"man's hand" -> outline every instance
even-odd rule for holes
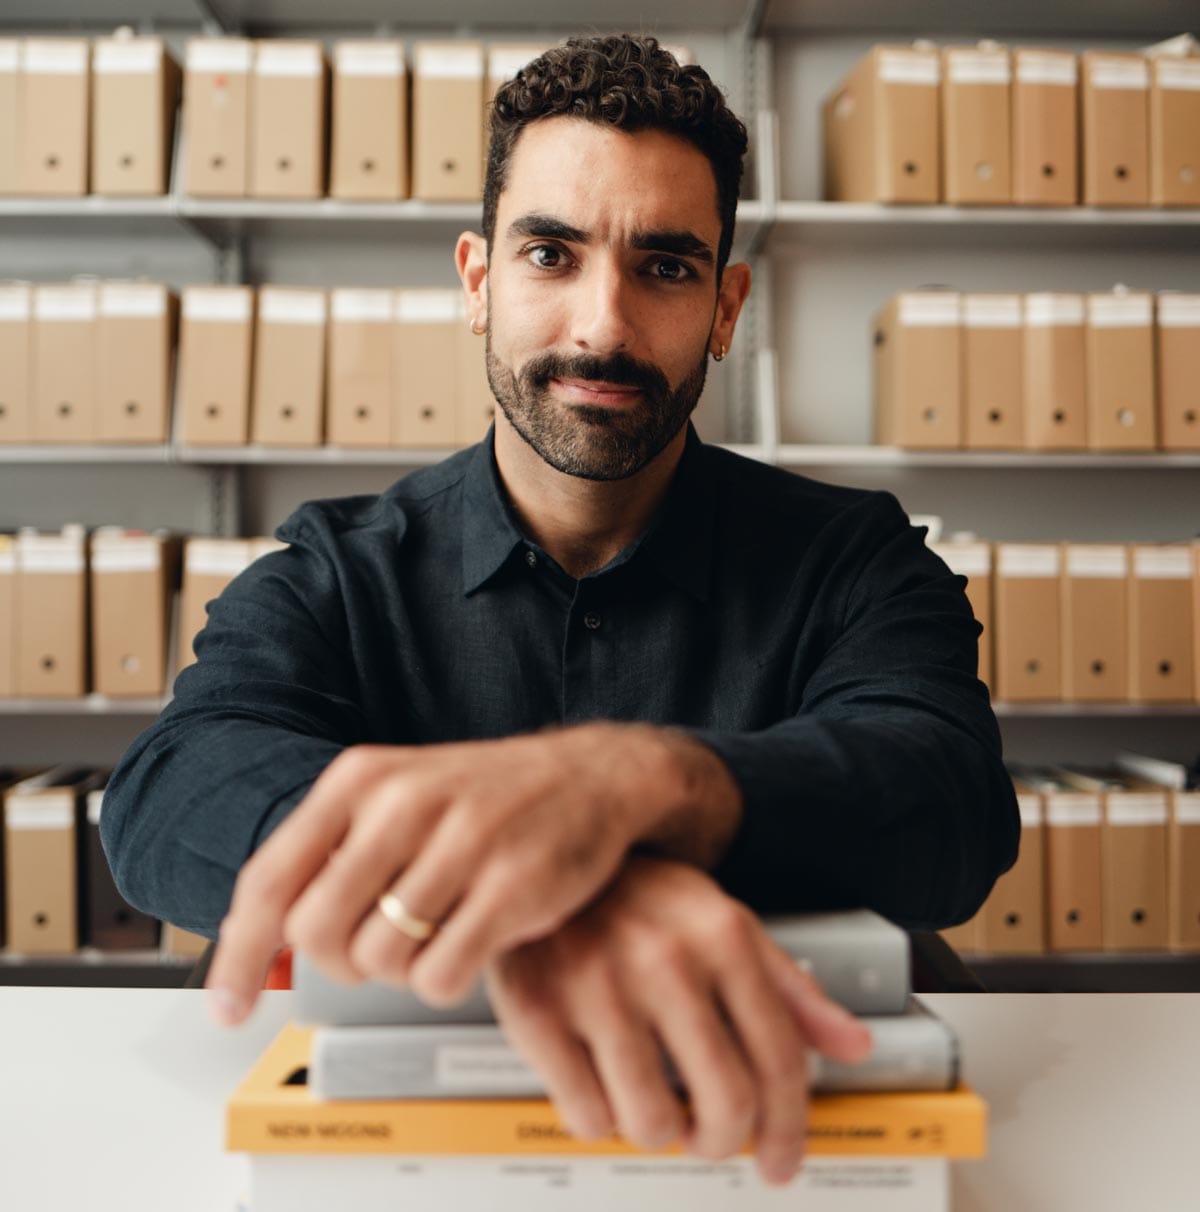
[[[815,980],[770,940],[758,919],[694,866],[634,856],[605,895],[549,937],[512,949],[488,967],[491,1002],[512,1043],[541,1075],[569,1131],[586,1138],[618,1133],[643,1149],[663,1147],[683,1136],[688,1150],[708,1159],[726,1158],[753,1140],[760,1170],[767,1182],[785,1182],[795,1174],[804,1152],[808,1099],[807,1048],[846,1062],[864,1060],[872,1045],[869,1030],[824,994]],[[664,1050],[689,1093],[686,1108],[672,1090],[663,1072]]]
[[[361,746],[347,750],[329,765],[304,799],[247,862],[239,875],[207,980],[219,1019],[230,1024],[241,1021],[253,1006],[275,953],[287,943],[304,951],[326,975],[352,985],[366,978],[408,985],[431,1004],[446,1004],[465,997],[488,962],[506,948],[551,933],[611,880],[633,844],[656,841],[671,849],[699,785],[717,785],[701,773],[720,761],[688,738],[641,724],[599,723],[499,740],[415,747]],[[412,915],[438,927],[430,942],[418,943],[392,925],[376,907],[381,894],[391,891]],[[717,836],[736,825],[736,815],[697,800],[692,833],[703,837],[705,818],[722,820]]]

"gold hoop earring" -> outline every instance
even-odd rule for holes
[[[472,334],[478,336],[483,335],[487,332],[486,323],[483,328],[477,328],[478,317],[477,316],[472,319],[470,326],[470,330]]]
[[[726,347],[723,343],[720,348],[720,352],[712,355],[714,361],[719,363],[724,360],[727,351]]]

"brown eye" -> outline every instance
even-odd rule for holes
[[[561,251],[553,246],[545,245],[538,245],[529,250],[534,259],[534,264],[541,268],[554,268],[558,267]]]

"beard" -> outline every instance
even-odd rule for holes
[[[486,368],[491,390],[510,423],[545,462],[566,475],[596,481],[615,481],[633,476],[653,460],[679,432],[696,407],[705,382],[708,358],[705,352],[677,388],[672,391],[664,373],[655,366],[618,353],[604,358],[590,355],[565,356],[548,351],[531,359],[516,375],[493,355],[490,324],[486,336]],[[633,405],[619,407],[563,403],[554,397],[549,385],[552,379],[592,380],[636,388],[642,395]]]

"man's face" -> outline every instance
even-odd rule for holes
[[[532,123],[518,137],[499,204],[487,275],[488,320],[487,369],[492,390],[513,427],[548,464],[566,474],[593,480],[615,480],[634,475],[666,447],[694,410],[704,385],[708,347],[717,301],[715,261],[720,231],[714,174],[706,156],[682,139],[654,130],[629,134],[586,120],[558,117]]]

